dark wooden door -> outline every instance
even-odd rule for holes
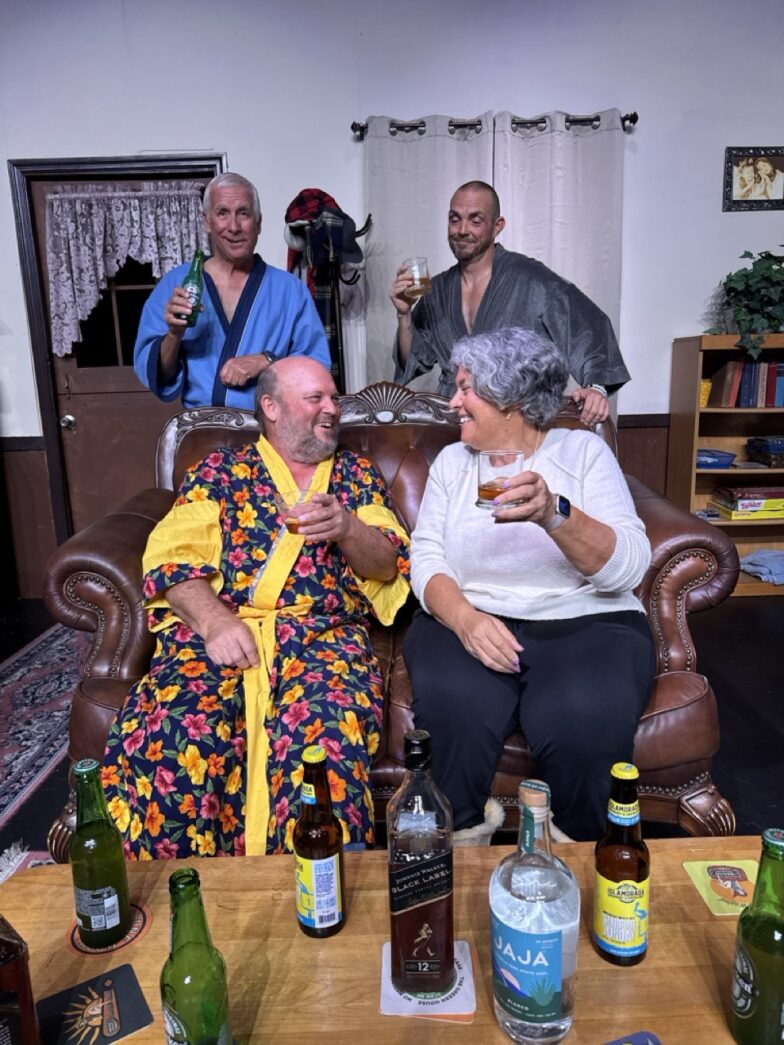
[[[166,421],[182,407],[179,403],[162,403],[141,385],[132,368],[132,322],[118,323],[115,307],[112,321],[116,328],[113,346],[99,336],[93,339],[94,346],[60,359],[52,356],[47,291],[44,206],[47,188],[55,184],[77,181],[100,181],[123,184],[140,179],[178,179],[207,181],[226,167],[226,156],[214,153],[194,155],[36,160],[9,160],[9,166],[33,356],[49,478],[51,509],[58,543],[142,489],[155,485],[154,460],[158,436]],[[150,287],[125,287],[145,297]]]
[[[155,485],[154,459],[158,436],[167,420],[182,407],[179,402],[163,403],[142,386],[131,366],[77,368],[74,356],[55,360],[55,383],[67,488],[74,531],[78,531],[139,491]]]

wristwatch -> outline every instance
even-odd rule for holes
[[[268,361],[269,365],[274,362],[276,357],[268,351],[265,351],[260,354]]]
[[[555,514],[547,523],[542,525],[545,532],[550,533],[562,525],[570,517],[571,511],[571,503],[565,496],[558,494],[553,494]]]

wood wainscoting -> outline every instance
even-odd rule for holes
[[[57,546],[50,496],[50,485],[43,437],[8,437],[0,439],[0,514],[2,569],[2,601],[5,606],[19,598],[40,598],[42,594],[44,566]]]
[[[618,420],[619,454],[620,463],[624,472],[640,480],[662,495],[666,495],[666,481],[669,429],[669,414],[648,414],[646,415],[620,415]]]

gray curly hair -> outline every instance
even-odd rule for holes
[[[503,411],[518,409],[529,423],[542,427],[550,423],[558,412],[568,377],[568,372],[564,359],[552,341],[536,332],[516,327],[507,327],[494,332],[467,337],[455,343],[451,357],[454,372],[461,366],[472,375],[474,392]]]

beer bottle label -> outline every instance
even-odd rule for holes
[[[163,1011],[166,1045],[197,1045],[197,1041],[192,1041],[185,1023],[172,1008],[163,1003]],[[232,1037],[228,1021],[221,1028],[216,1038],[212,1039],[219,1045],[232,1045]]]
[[[340,881],[339,854],[321,859],[311,860],[296,854],[296,873],[295,880],[297,916],[304,925],[314,928],[324,928],[332,926],[342,921],[344,917],[343,898],[341,894]]]
[[[187,281],[183,284],[183,288],[188,295],[191,305],[195,305],[199,300],[201,292],[201,289],[197,281],[187,282]]]
[[[316,805],[316,794],[314,784],[303,782],[301,786],[300,797],[302,802],[309,805]]]
[[[493,979],[494,995],[500,1006],[511,1015],[531,1023],[543,1023],[559,1019],[562,1014],[562,935],[561,931],[531,933],[522,931],[507,924],[491,911]]]
[[[742,1018],[750,1017],[754,1012],[756,1005],[756,984],[757,976],[755,966],[740,940],[738,939],[734,965],[732,993],[732,1008],[735,1015]]]
[[[628,880],[617,882],[609,880],[597,872],[595,881],[594,932],[595,941],[600,948],[616,956],[629,957],[645,953],[648,942],[649,879],[639,882]]]
[[[628,804],[620,803],[610,798],[608,806],[608,820],[613,823],[622,826],[632,826],[640,821],[640,809],[638,800]]]
[[[92,890],[86,890],[75,886],[75,903],[77,919],[79,926],[88,931],[94,931],[110,929],[120,924],[120,905],[117,891],[110,886]]]
[[[5,1045],[14,1045],[25,1040],[24,1029],[21,1018],[19,995],[14,991],[0,991],[0,1044]]]

